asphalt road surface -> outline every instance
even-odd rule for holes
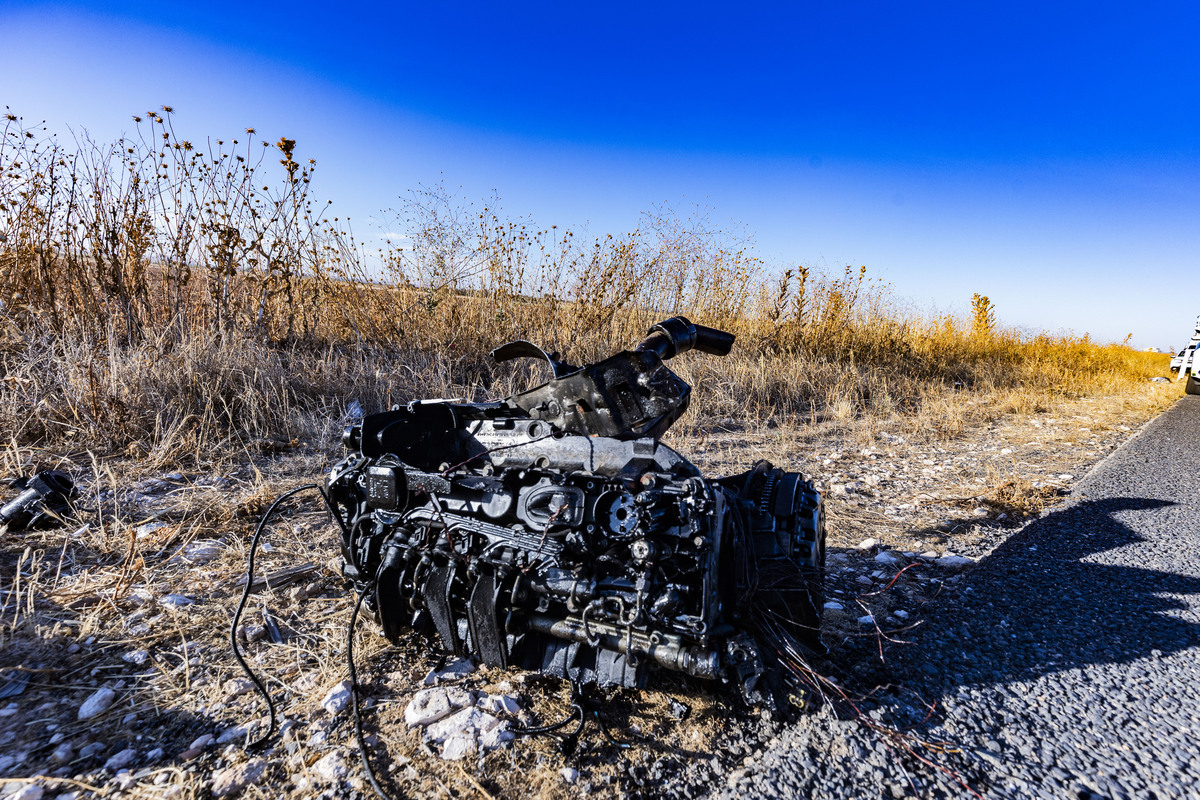
[[[733,798],[842,797],[1130,798],[1200,798],[1200,397],[1188,395],[1086,475],[1068,501],[1014,534],[970,572],[965,588],[933,611],[910,646],[898,649],[879,675],[893,686],[869,707],[869,717],[910,734],[909,744],[871,730],[859,721],[837,719],[828,711],[807,716],[788,728],[714,793]],[[947,749],[910,744],[917,740],[954,745]]]

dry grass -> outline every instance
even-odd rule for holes
[[[504,215],[495,201],[474,207],[439,187],[413,192],[388,227],[403,234],[371,254],[310,194],[315,162],[300,163],[293,140],[252,146],[253,132],[200,147],[175,134],[169,109],[140,117],[135,136],[105,146],[84,138],[71,147],[10,115],[0,141],[0,422],[17,444],[141,454],[159,468],[331,437],[352,397],[368,410],[408,398],[430,396],[496,397],[538,374],[528,366],[493,365],[484,354],[503,341],[524,337],[583,362],[636,342],[654,320],[677,312],[738,334],[738,346],[728,359],[688,358],[677,367],[706,399],[691,425],[722,419],[778,424],[902,416],[930,437],[952,437],[960,431],[971,400],[985,399],[991,413],[1029,412],[1061,396],[1118,392],[1165,370],[1166,358],[1073,336],[1025,335],[998,327],[989,298],[974,296],[971,318],[929,317],[898,304],[884,285],[867,277],[865,267],[830,276],[802,267],[770,268],[737,235],[712,226],[702,212],[685,217],[661,208],[645,215],[637,231],[591,238]]]

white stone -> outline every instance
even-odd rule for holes
[[[143,649],[139,649],[125,654],[122,658],[123,661],[137,665],[141,665],[148,659],[149,655],[147,651]]]
[[[894,564],[898,559],[896,555],[888,551],[883,551],[876,555],[873,560],[878,563],[885,564]]]
[[[868,538],[863,540],[857,545],[857,549],[861,551],[869,550],[875,547],[879,544],[879,540],[872,538]]]
[[[164,749],[160,747],[156,747],[148,752],[145,759],[147,764],[152,764],[162,759],[165,753]]]
[[[579,774],[578,770],[570,767],[565,767],[560,770],[560,773],[564,781],[568,784],[574,784],[578,780]]]
[[[226,702],[253,690],[255,685],[249,680],[244,678],[233,678],[226,681],[222,687]]]
[[[140,608],[151,602],[155,595],[149,590],[145,588],[138,588],[133,590],[127,595],[126,600],[135,607]]]
[[[951,569],[961,569],[972,565],[976,562],[969,557],[954,555],[945,555],[936,559],[936,564],[940,567]]]
[[[352,690],[350,681],[346,679],[330,689],[321,702],[322,708],[332,716],[336,716],[348,707],[352,698]]]
[[[909,618],[909,612],[902,609],[899,609],[893,612],[896,617],[902,620],[905,620]]]
[[[425,731],[425,735],[429,740],[440,743],[457,734],[468,736],[476,736],[493,728],[499,724],[499,720],[495,717],[482,711],[475,707],[468,707],[458,712],[429,726]]]
[[[188,545],[184,550],[182,554],[183,559],[194,564],[204,564],[216,559],[222,554],[223,548],[220,542],[206,541],[195,541]]]
[[[515,740],[515,734],[508,729],[506,724],[502,723],[491,728],[480,735],[479,740],[479,746],[484,750],[491,750],[508,745]]]
[[[239,793],[250,784],[258,781],[266,770],[267,764],[266,760],[256,758],[242,764],[222,770],[214,775],[211,792],[215,798],[232,796]]]
[[[25,784],[14,793],[8,796],[5,800],[42,800],[44,794],[44,790],[40,785],[31,783]]]
[[[160,599],[160,604],[169,608],[179,609],[195,603],[196,601],[181,594],[173,593]]]
[[[216,738],[211,734],[205,734],[195,739],[190,745],[188,749],[191,750],[203,750],[212,745]],[[244,733],[244,731],[240,731],[239,733]]]
[[[407,727],[426,726],[447,716],[454,710],[444,688],[435,687],[418,691],[405,709],[404,716]]]
[[[841,611],[845,609],[842,603],[834,601],[824,603],[824,609],[828,611]]]
[[[169,527],[168,523],[162,522],[152,522],[138,526],[135,530],[136,537],[140,539],[144,538],[155,532],[164,528]]]
[[[441,670],[434,670],[427,674],[424,680],[425,686],[431,686],[439,683],[461,679],[475,670],[474,665],[467,659],[457,659],[445,665]]]
[[[479,693],[461,686],[453,686],[445,687],[447,696],[451,705],[454,709],[465,708],[476,704]]]
[[[110,757],[105,763],[104,768],[115,772],[131,765],[135,760],[138,752],[130,747],[117,753]]]
[[[61,742],[51,754],[49,759],[52,764],[63,764],[72,760],[74,756],[74,752],[71,746],[68,742]]]
[[[77,717],[80,720],[90,719],[106,711],[112,704],[116,697],[116,693],[112,688],[102,687],[86,699],[79,709]]]
[[[252,732],[260,726],[266,724],[265,720],[257,720],[241,724],[235,725],[224,730],[216,739],[216,744],[244,744],[252,736]]]
[[[861,617],[857,620],[859,624],[864,625],[873,625],[875,621],[873,616],[870,613]]]
[[[453,735],[446,740],[443,746],[441,757],[446,760],[455,761],[459,760],[473,753],[476,747],[476,740],[472,735],[460,734]]]
[[[514,697],[510,695],[500,694],[482,696],[479,704],[483,709],[493,714],[515,714],[519,711],[520,707],[518,700]]]
[[[312,766],[315,774],[328,783],[333,783],[343,780],[349,776],[350,769],[340,751],[334,750],[323,757]]]

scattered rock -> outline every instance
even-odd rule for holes
[[[868,538],[863,540],[857,545],[857,549],[861,551],[871,550],[879,545],[879,541],[874,538]]]
[[[345,710],[351,702],[352,696],[351,682],[347,678],[329,690],[320,704],[330,716],[335,716]]]
[[[222,687],[225,696],[225,701],[228,702],[254,689],[254,684],[250,680],[243,678],[235,678],[227,680]]]
[[[954,555],[945,555],[936,559],[936,564],[940,567],[948,569],[961,569],[975,564],[975,560],[969,557]]]
[[[444,688],[435,687],[418,691],[405,709],[404,716],[407,727],[425,726],[437,721],[449,715],[453,710],[446,692]]]
[[[44,794],[44,790],[39,784],[29,783],[22,786],[14,793],[7,796],[6,800],[42,800]]]
[[[509,730],[505,724],[501,724],[495,726],[484,732],[479,736],[479,745],[482,750],[493,750],[507,745],[515,740],[515,734]]]
[[[824,610],[829,611],[840,611],[844,610],[844,606],[842,603],[835,601],[829,601],[824,604]]]
[[[149,522],[135,528],[135,534],[138,539],[145,538],[155,532],[164,528],[169,527],[169,524],[164,522]]]
[[[900,560],[897,555],[889,551],[883,551],[876,555],[873,560],[878,563],[883,564],[893,564]]]
[[[447,739],[443,745],[442,758],[446,760],[455,761],[459,760],[473,753],[476,748],[476,741],[474,737],[468,734],[462,733],[456,733]]]
[[[211,734],[205,734],[195,739],[189,747],[189,750],[203,751],[213,744],[215,737]]]
[[[239,793],[250,784],[258,781],[266,771],[267,762],[259,757],[246,762],[217,772],[214,776],[211,790],[214,798],[234,796]]]
[[[216,739],[216,744],[236,744],[240,745],[252,738],[256,730],[267,724],[266,720],[253,720],[242,724],[235,725],[224,730]]]
[[[485,695],[479,702],[479,706],[485,710],[493,714],[516,714],[520,709],[520,705],[516,697],[504,694],[494,694],[492,695]]]
[[[486,749],[493,749],[507,744],[513,740],[514,736],[497,718],[482,711],[477,707],[469,707],[430,725],[425,732],[425,738],[429,741],[443,744],[442,757],[448,760],[458,760],[473,752],[477,746]]]
[[[70,762],[74,757],[74,752],[70,744],[66,742],[61,742],[49,756],[50,763],[57,765]]]
[[[575,784],[579,777],[579,773],[577,769],[569,767],[565,767],[560,770],[560,773],[563,779],[567,784],[571,785]]]
[[[674,718],[681,721],[686,720],[690,714],[691,708],[686,704],[673,698],[668,698],[668,709]]]
[[[188,545],[181,554],[184,560],[193,564],[204,564],[216,559],[222,554],[223,548],[221,542],[207,541],[195,541]]]
[[[103,752],[108,747],[102,742],[93,742],[82,746],[79,752],[79,758],[84,759],[91,758]]]
[[[240,637],[244,639],[247,643],[253,643],[267,638],[267,631],[265,626],[258,624],[249,624],[242,627],[239,632]]]
[[[475,668],[469,659],[457,659],[445,665],[441,670],[431,670],[423,681],[426,686],[430,686],[444,682],[458,680],[473,672]]]
[[[171,593],[160,599],[160,604],[168,608],[176,609],[180,609],[195,603],[196,601],[181,594]]]
[[[137,756],[137,751],[131,748],[127,748],[118,752],[109,758],[105,763],[104,768],[115,772],[125,768],[133,764]]]
[[[80,721],[92,718],[106,711],[112,704],[116,697],[116,692],[108,687],[102,687],[87,698],[78,710],[77,717]]]
[[[125,654],[122,658],[123,661],[137,665],[143,665],[149,657],[149,653],[145,649],[140,649]]]
[[[126,601],[136,608],[140,608],[145,606],[151,602],[154,598],[154,594],[146,588],[138,588],[131,591],[126,597]]]
[[[335,783],[343,780],[349,776],[350,769],[340,751],[334,750],[327,754],[313,765],[313,769],[316,775],[328,783]]]
[[[488,730],[500,723],[498,719],[474,707],[470,707],[462,710],[429,726],[425,732],[425,737],[433,742],[442,743],[453,735],[466,732],[476,732]]]
[[[862,625],[874,625],[875,621],[874,617],[870,614],[868,614],[858,618],[858,623]]]

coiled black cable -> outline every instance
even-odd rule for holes
[[[277,716],[275,706],[269,692],[242,655],[237,642],[237,632],[242,615],[252,590],[255,556],[262,534],[279,505],[291,497],[308,490],[315,489],[319,492],[325,504],[344,532],[346,527],[335,506],[322,486],[318,484],[308,484],[290,491],[277,498],[263,515],[251,540],[249,551],[246,584],[234,615],[230,631],[231,648],[237,661],[267,705],[270,721],[267,731],[261,736],[245,745],[246,749],[258,749],[274,734],[277,727]],[[380,784],[370,763],[367,755],[359,705],[357,676],[353,655],[353,643],[357,620],[363,601],[373,589],[372,584],[360,592],[352,612],[347,641],[347,662],[351,686],[351,697],[357,743],[361,759],[371,787],[382,800],[392,800]]]
[[[268,690],[246,661],[240,651],[237,640],[237,634],[242,614],[251,594],[254,575],[254,560],[261,537],[268,522],[281,503],[293,496],[305,491],[315,489],[320,492],[328,507],[334,509],[323,489],[319,484],[308,484],[287,492],[274,501],[260,520],[250,543],[245,587],[234,615],[230,630],[230,642],[233,653],[241,668],[253,683],[257,691],[266,703],[269,714],[269,727],[265,733],[253,741],[246,744],[246,749],[258,749],[273,735],[277,727],[277,718],[275,706]]]

